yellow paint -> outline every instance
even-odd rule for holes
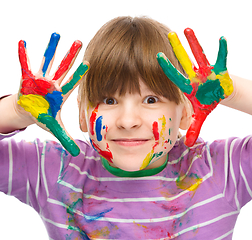
[[[233,85],[233,83],[227,71],[225,74],[221,75],[221,74],[216,76],[217,79],[219,79],[221,87],[224,89],[224,93],[226,96],[230,96],[234,90]]]
[[[146,229],[147,229],[147,226],[140,224],[139,224],[134,221],[132,222],[138,226],[138,227],[142,227]]]
[[[87,235],[92,238],[103,237],[109,236],[110,232],[108,227],[103,227],[103,228],[99,230],[95,230],[93,231],[89,234]]]
[[[214,72],[210,72],[212,73],[208,76],[207,77],[208,80],[216,80],[216,74]]]
[[[187,189],[189,191],[195,191],[199,186],[202,182],[202,179],[199,179],[197,182]]]
[[[177,58],[185,71],[188,75],[189,79],[192,79],[196,77],[196,74],[194,70],[193,69],[193,65],[189,57],[181,43],[176,33],[174,32],[170,32],[168,35],[169,40],[172,46],[174,52]]]
[[[154,150],[151,150],[151,152],[147,154],[147,155],[143,161],[142,166],[140,167],[140,171],[141,170],[147,167],[152,159],[154,152]]]
[[[185,178],[185,179],[181,181],[177,181],[176,184],[178,188],[185,190],[191,191],[195,191],[203,181],[200,177],[200,179],[193,179]],[[192,184],[192,180],[193,181],[196,180],[196,182]]]
[[[88,233],[88,237],[93,238],[104,237],[108,237],[110,233],[110,231],[108,227],[106,227],[108,226],[104,227],[99,230],[96,230],[92,231],[89,235]],[[114,226],[113,230],[112,228],[111,231],[115,231],[119,229],[118,226]]]
[[[164,135],[166,127],[166,119],[164,115],[162,116],[164,117],[157,119],[160,121],[162,121],[162,127],[160,133],[160,138],[164,139],[163,140],[162,145],[164,144],[165,140],[165,136]]]
[[[27,95],[21,95],[18,101],[18,104],[22,107],[28,112],[29,112],[36,118],[38,118],[39,114],[45,113],[46,115],[50,106],[49,105],[49,104],[43,96],[39,95],[36,95],[31,94]]]

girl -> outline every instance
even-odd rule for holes
[[[231,239],[235,223],[240,210],[251,198],[251,137],[240,139],[235,138],[207,143],[200,138],[195,139],[204,120],[202,113],[210,113],[220,102],[250,114],[252,100],[249,94],[251,82],[237,77],[230,79],[225,67],[225,41],[221,40],[219,54],[216,64],[212,68],[202,54],[194,54],[203,58],[203,62],[197,69],[191,65],[178,39],[174,33],[168,35],[169,29],[156,21],[146,18],[119,17],[105,24],[94,37],[87,47],[84,58],[87,62],[83,62],[67,83],[60,87],[61,82],[72,64],[80,48],[79,42],[75,42],[53,77],[48,75],[58,41],[58,34],[53,35],[44,56],[41,69],[37,74],[32,74],[29,68],[24,41],[19,42],[19,53],[22,70],[22,78],[19,94],[2,98],[0,102],[0,130],[2,139],[12,135],[31,124],[35,123],[53,133],[67,150],[53,141],[41,142],[37,139],[32,143],[8,141],[2,140],[0,147],[1,170],[0,181],[0,190],[32,206],[40,215],[46,226],[50,239]],[[71,92],[80,83],[79,93],[80,125],[82,131],[88,131],[90,143],[78,141],[74,142],[64,128],[60,118],[60,109]],[[178,137],[179,129],[186,129],[190,126],[188,137]],[[190,103],[183,94],[191,101],[194,112],[192,117]],[[198,46],[194,37],[192,47]],[[189,31],[189,37],[194,35]],[[183,78],[182,73],[189,78]]]

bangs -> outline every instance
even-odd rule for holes
[[[158,52],[164,52],[176,68],[183,71],[174,54],[170,45],[167,35],[170,30],[159,23],[153,20],[146,18],[139,18],[121,17],[113,20],[102,27],[91,41],[86,50],[84,58],[90,63],[90,68],[83,80],[83,86],[80,87],[82,93],[84,93],[89,102],[94,105],[102,101],[106,97],[112,96],[116,94],[123,95],[127,92],[132,93],[140,93],[139,81],[141,80],[146,84],[148,88],[156,94],[164,97],[178,104],[182,101],[183,95],[179,89],[171,82],[163,72],[157,61],[156,56]]]

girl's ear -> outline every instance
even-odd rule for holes
[[[87,132],[88,130],[86,120],[86,115],[84,105],[83,103],[80,103],[80,100],[79,95],[77,99],[79,110],[79,122],[80,128],[82,132]]]
[[[183,109],[182,114],[180,125],[180,129],[185,130],[187,130],[189,127],[191,123],[192,117],[192,108],[190,104],[191,103],[186,102]]]

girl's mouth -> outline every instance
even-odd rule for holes
[[[125,138],[122,138],[118,139],[113,139],[112,141],[117,144],[123,146],[130,147],[142,145],[149,141],[149,139],[131,138],[132,139]]]

